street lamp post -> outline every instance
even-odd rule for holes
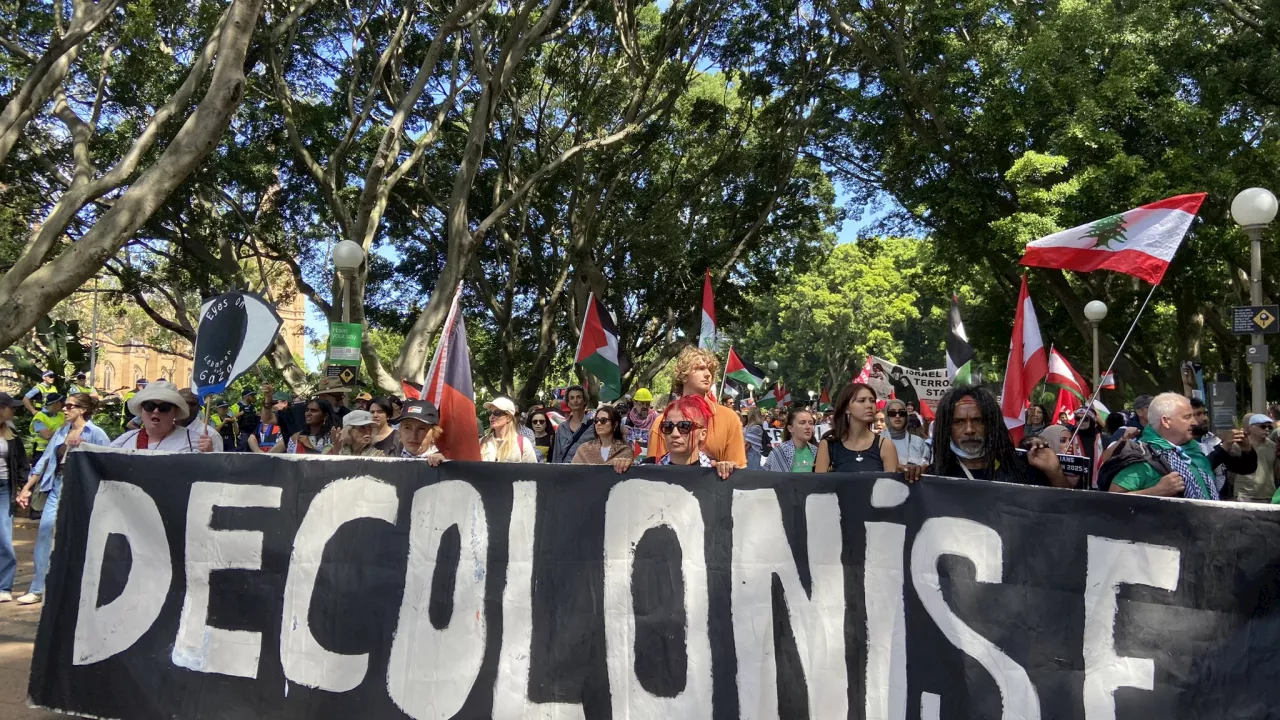
[[[1092,328],[1093,370],[1093,377],[1092,377],[1094,392],[1098,391],[1101,376],[1100,365],[1099,340],[1099,326],[1106,316],[1109,308],[1103,301],[1095,300],[1085,304],[1084,313]]]
[[[777,370],[779,366],[776,361],[769,361],[767,364],[768,369],[772,372]]]
[[[350,240],[343,240],[334,247],[333,254],[333,262],[336,269],[342,278],[343,288],[342,322],[350,324],[351,290],[355,273],[364,259],[364,251],[358,243]]]
[[[1249,188],[1236,195],[1231,204],[1231,215],[1249,237],[1251,246],[1250,301],[1253,306],[1262,305],[1261,275],[1262,271],[1261,250],[1262,233],[1277,215],[1277,200],[1274,194],[1263,188]],[[1265,379],[1266,355],[1256,351],[1251,357],[1251,399],[1252,411],[1256,413],[1265,412]],[[1251,345],[1257,348],[1265,347],[1262,334],[1251,334]]]

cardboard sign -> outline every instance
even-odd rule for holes
[[[193,391],[200,397],[224,392],[229,385],[249,370],[263,357],[274,341],[282,325],[282,320],[273,308],[261,297],[251,292],[235,291],[223,294],[206,301],[201,308],[197,330],[191,384]]]
[[[898,399],[906,402],[915,403],[918,409],[921,402],[928,403],[932,408],[952,386],[946,368],[931,370],[919,370],[896,364],[878,357],[870,357],[869,362],[870,370],[867,383],[876,391],[880,399],[888,399],[892,393]]]
[[[927,477],[911,486],[884,474],[797,474],[738,471],[722,482],[711,469],[635,466],[622,475],[607,467],[335,459],[236,454],[160,455],[76,451],[69,454],[48,588],[31,667],[29,695],[34,705],[83,716],[119,718],[525,718],[548,717],[727,720],[734,718],[1260,718],[1279,705],[1280,567],[1266,549],[1280,546],[1280,512],[1254,507]]]

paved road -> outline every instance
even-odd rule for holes
[[[67,716],[29,708],[26,702],[29,671],[35,635],[40,615],[40,605],[20,606],[15,603],[0,604],[0,720],[26,720],[63,718]],[[37,528],[33,521],[15,520],[14,543],[20,561],[14,589],[15,598],[25,592],[33,575],[32,556]]]

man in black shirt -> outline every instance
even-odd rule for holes
[[[1030,440],[1026,458],[1019,457],[1005,424],[1000,407],[989,391],[977,386],[958,385],[954,387],[938,402],[933,441],[934,462],[932,472],[942,476],[1069,488],[1071,484],[1063,472],[1057,454],[1039,437]]]

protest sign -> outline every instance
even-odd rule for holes
[[[142,456],[108,451],[69,453],[52,566],[28,686],[33,704],[83,716],[122,718],[625,718],[1054,718],[1259,718],[1279,706],[1280,570],[1270,550],[1280,542],[1280,513],[1269,508],[927,478],[913,485],[873,474],[802,475],[739,471],[726,483],[708,469],[636,466],[623,475],[598,467],[334,459],[232,454]]]
[[[921,402],[928,403],[932,408],[950,388],[951,384],[946,368],[931,370],[919,370],[900,365],[878,357],[868,357],[867,384],[873,388],[881,399],[889,398],[892,393],[901,401],[915,403],[918,407]]]
[[[200,398],[223,392],[229,385],[246,372],[267,352],[283,322],[273,307],[262,298],[252,292],[234,291],[219,295],[205,302],[201,307],[194,353],[191,388]]]

